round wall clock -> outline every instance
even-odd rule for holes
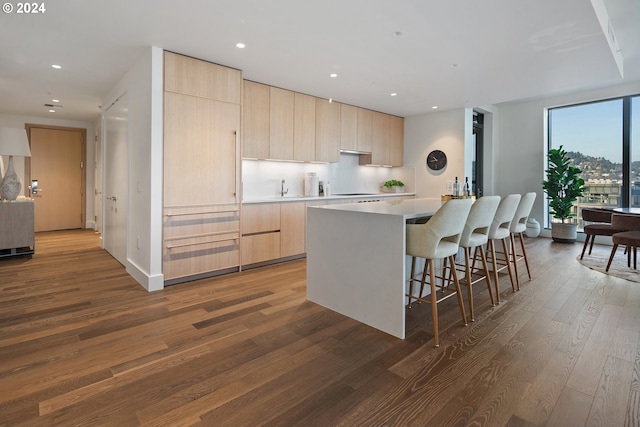
[[[427,168],[435,171],[443,169],[447,163],[447,159],[446,155],[443,151],[439,150],[432,150],[427,156],[426,160],[426,164]]]

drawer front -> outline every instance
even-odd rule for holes
[[[280,232],[271,232],[269,233],[264,233],[251,235],[242,237],[242,265],[248,265],[280,258]]]
[[[276,203],[267,203],[263,204],[257,204],[243,205],[242,210],[242,233],[243,235],[268,232],[279,231],[281,226],[280,215],[280,204]]]
[[[239,233],[230,233],[225,235],[218,235],[214,237],[199,237],[180,239],[175,239],[165,243],[163,257],[164,279],[168,280],[216,271],[228,268],[237,267],[239,263]]]

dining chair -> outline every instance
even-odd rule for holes
[[[475,321],[473,290],[473,284],[485,279],[492,305],[496,305],[491,286],[490,274],[484,248],[488,241],[489,230],[501,199],[501,196],[485,196],[476,200],[472,205],[460,239],[459,246],[464,250],[464,279],[459,282],[467,287],[468,301],[471,322]],[[480,254],[482,265],[482,269],[475,267],[475,261]],[[470,257],[473,250],[473,263]]]
[[[631,252],[633,252],[633,266],[634,270],[637,269],[637,249],[640,244],[640,215],[628,214],[620,214],[614,213],[612,216],[611,226],[615,228],[628,230],[613,234],[612,236],[613,246],[605,271],[608,272],[619,245],[623,245],[626,247],[627,259],[627,266],[631,268]]]
[[[536,198],[536,192],[529,192],[522,196],[510,225],[510,238],[512,258],[514,269],[517,290],[520,290],[520,282],[518,268],[518,262],[524,260],[529,279],[531,281],[531,275],[530,266],[524,242],[523,234],[526,230],[526,223]],[[520,245],[521,255],[519,255],[516,247],[515,238],[516,234],[518,236]]]
[[[494,284],[496,292],[496,303],[500,304],[499,273],[506,268],[510,278],[513,292],[516,291],[515,283],[511,266],[509,250],[507,241],[510,237],[510,226],[521,198],[521,194],[509,194],[501,200],[491,225],[488,236],[487,252],[491,261],[494,278]],[[495,244],[496,240],[502,242],[502,259],[498,259]]]
[[[406,224],[406,254],[412,256],[410,285],[408,294],[409,300],[409,309],[413,299],[431,304],[434,334],[434,346],[439,348],[438,319],[437,304],[456,294],[463,323],[467,326],[467,321],[459,281],[455,268],[452,268],[453,290],[449,280],[445,278],[445,274],[441,275],[442,280],[441,284],[436,283],[435,260],[448,260],[451,266],[456,265],[453,256],[458,253],[460,239],[472,204],[472,199],[458,199],[449,201],[442,205],[430,219],[425,224]],[[415,274],[417,257],[425,259],[425,265],[422,272],[420,283],[420,291],[416,296],[414,292],[414,285],[417,280]],[[427,273],[429,273],[430,296],[423,296]],[[441,298],[437,294],[437,290],[441,291]]]
[[[585,234],[585,240],[580,259],[583,259],[587,246],[589,246],[589,250],[588,254],[591,255],[594,242],[596,236],[612,236],[617,233],[622,232],[627,230],[615,228],[612,224],[612,216],[614,211],[608,209],[598,208],[583,208],[581,211],[581,215],[586,225],[584,226],[583,231]]]

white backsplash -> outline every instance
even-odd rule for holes
[[[243,184],[243,199],[250,199],[280,196],[281,182],[284,178],[288,196],[302,196],[304,192],[303,187],[304,177],[307,172],[315,172],[321,181],[330,182],[332,194],[343,193],[379,193],[381,184],[390,179],[396,179],[405,182],[405,192],[413,192],[415,188],[415,167],[397,167],[391,168],[381,167],[359,166],[359,155],[342,153],[340,157],[340,163],[308,163],[255,160],[243,160],[242,166]]]

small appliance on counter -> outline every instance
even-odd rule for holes
[[[319,193],[319,179],[316,172],[307,172],[304,178],[304,197],[318,197]]]

